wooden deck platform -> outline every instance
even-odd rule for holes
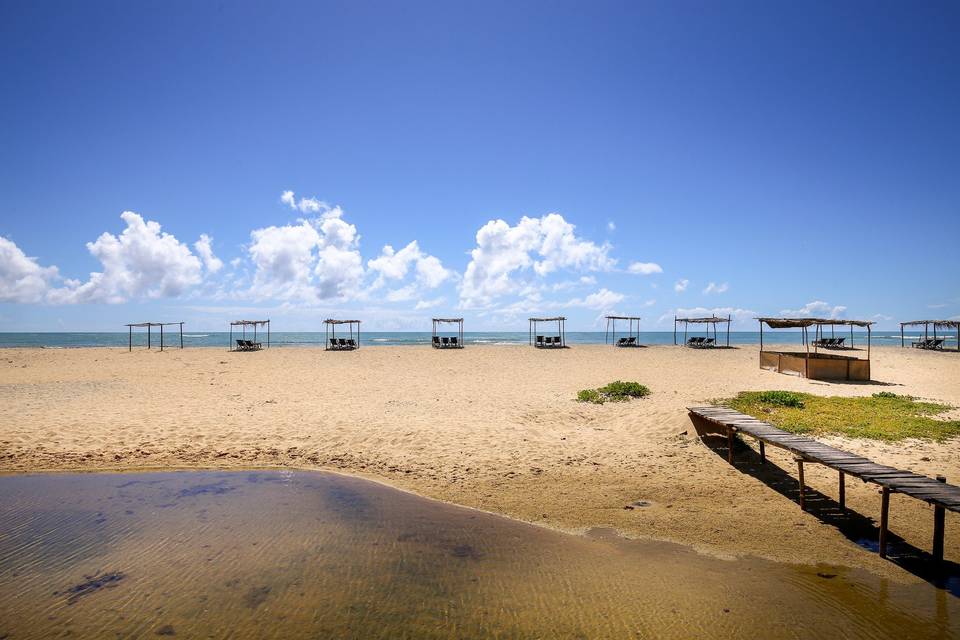
[[[839,471],[839,504],[845,509],[845,475],[850,475],[881,486],[882,492],[880,535],[880,556],[886,557],[889,493],[895,492],[928,502],[934,506],[934,535],[932,556],[942,561],[945,518],[945,509],[960,513],[960,487],[947,484],[944,477],[933,478],[879,464],[861,456],[826,445],[810,438],[790,433],[753,417],[724,407],[707,406],[687,408],[699,432],[726,436],[728,440],[728,461],[733,463],[733,440],[737,433],[749,435],[759,441],[761,459],[765,461],[765,445],[769,444],[790,451],[798,464],[801,508],[805,508],[803,463],[822,464]]]

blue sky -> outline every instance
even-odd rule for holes
[[[756,314],[798,313],[876,319],[881,329],[915,317],[960,317],[960,125],[960,6],[953,2],[495,3],[4,2],[0,13],[0,331],[114,330],[129,320],[186,320],[196,330],[223,330],[233,317],[270,316],[277,330],[312,330],[328,315],[361,316],[373,330],[428,330],[430,315],[464,315],[470,329],[524,329],[529,314],[566,313],[571,329],[592,329],[606,311],[642,315],[644,330],[671,329],[673,313],[730,312],[750,331]]]

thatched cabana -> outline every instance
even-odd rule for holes
[[[810,379],[833,380],[853,380],[866,381],[871,379],[870,362],[871,334],[872,321],[805,318],[765,318],[756,318],[760,323],[760,367],[776,372],[796,374]],[[809,328],[814,327],[815,335],[819,335],[821,327],[830,325],[867,328],[867,344],[866,359],[850,356],[823,353],[819,351],[822,340],[809,340]],[[764,349],[763,336],[763,327],[765,323],[770,329],[800,328],[804,352],[770,350]],[[809,348],[813,345],[813,351]]]
[[[463,337],[463,318],[432,318],[432,337],[431,346],[434,348],[463,348],[464,344]],[[457,336],[441,336],[437,334],[443,324],[456,324],[457,328],[455,332]]]
[[[612,344],[617,347],[638,347],[642,346],[639,341],[639,326],[641,318],[636,316],[614,316],[610,315],[605,317],[607,322],[605,334],[605,344]],[[626,337],[616,338],[616,321],[628,321],[628,329]]]
[[[359,349],[360,345],[360,320],[350,320],[326,319],[323,321],[325,330],[325,350],[333,350],[338,351]],[[348,325],[350,338],[336,338],[336,328],[341,325]],[[356,338],[354,338],[354,325],[356,328]]]
[[[956,330],[957,338],[957,344],[956,348],[947,350],[960,352],[960,320],[914,320],[916,321],[900,322],[901,342],[901,347],[905,346],[904,328],[908,326],[924,326],[924,336],[922,340],[912,341],[911,347],[932,350],[944,350],[943,344],[946,340],[946,331],[941,332],[942,337],[938,337],[937,328],[947,330],[952,329]],[[930,336],[930,328],[932,327],[932,339]]]
[[[131,323],[124,325],[128,327],[128,351],[132,351],[132,328],[147,328],[147,348],[152,349],[152,327],[159,327],[160,331],[160,349],[162,352],[165,347],[164,338],[164,326],[179,326],[179,348],[183,349],[183,326],[184,322],[169,322],[165,323],[155,322],[143,322],[139,323]]]
[[[700,348],[710,348],[719,346],[719,341],[717,331],[717,324],[726,324],[725,348],[729,346],[731,315],[725,318],[715,316],[695,318],[680,318],[675,316],[674,325],[674,345],[677,345],[678,332],[677,328],[679,323],[683,325],[683,344],[686,346]],[[705,337],[694,337],[688,338],[688,329],[690,324],[699,325],[705,325]],[[713,326],[713,338],[710,337],[710,327]]]
[[[538,348],[566,348],[565,335],[565,317],[555,317],[539,318],[533,317],[529,319],[529,343]],[[557,322],[557,334],[553,336],[538,335],[538,325],[545,322]]]
[[[257,341],[258,328],[262,326],[266,326],[266,347],[270,348],[270,319],[265,320],[238,320],[230,322],[230,338],[228,344],[231,350],[244,351],[258,350],[262,348],[262,343]],[[234,345],[233,330],[236,325],[242,328],[242,338],[237,340]],[[249,341],[246,340],[246,333],[247,327],[252,327],[253,331],[253,339]]]

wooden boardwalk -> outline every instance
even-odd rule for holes
[[[895,492],[928,502],[934,506],[934,535],[932,556],[942,561],[945,518],[945,509],[960,513],[960,487],[946,484],[943,476],[936,479],[876,463],[866,458],[824,444],[810,438],[790,433],[748,415],[723,407],[708,406],[687,408],[699,432],[726,436],[728,440],[728,461],[733,463],[733,441],[737,433],[749,435],[759,441],[761,459],[765,461],[765,445],[769,444],[785,449],[793,454],[798,465],[801,508],[805,508],[803,463],[821,464],[839,471],[839,501],[841,508],[845,509],[845,476],[850,475],[881,486],[882,492],[880,534],[880,556],[886,557],[889,504],[889,494]]]

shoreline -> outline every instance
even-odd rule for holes
[[[756,347],[712,351],[656,346],[640,350],[616,350],[599,344],[548,353],[527,346],[502,348],[461,350],[451,358],[432,349],[362,349],[346,357],[323,358],[319,348],[265,351],[253,357],[229,358],[222,347],[164,351],[171,357],[145,361],[117,348],[3,351],[7,364],[0,372],[0,394],[8,408],[9,423],[0,428],[0,474],[276,469],[335,472],[367,479],[423,497],[574,534],[597,528],[614,529],[619,536],[676,543],[716,557],[752,556],[780,562],[848,566],[907,581],[918,579],[856,544],[833,525],[803,511],[764,476],[730,465],[697,438],[683,408],[689,403],[733,395],[738,390],[783,388],[825,395],[866,395],[879,389],[873,384],[827,384],[759,370]],[[960,359],[929,357],[914,350],[878,346],[874,352],[875,378],[897,385],[895,390],[960,405],[960,391],[942,380],[960,379]],[[960,438],[946,443],[847,441],[830,437],[823,440],[877,460],[930,475],[944,472],[950,480],[960,477]],[[651,386],[654,396],[626,403],[586,406],[573,401],[576,389],[629,378]],[[926,549],[932,519],[928,505],[893,499],[890,530],[920,549]],[[850,510],[869,520],[879,518],[879,501],[865,485],[848,483],[847,499]],[[809,469],[807,483],[829,497],[835,493],[835,480],[823,470]],[[960,544],[951,532],[960,522],[948,513],[946,558],[958,561]],[[791,474],[791,459],[774,452],[767,457]],[[648,506],[626,509],[639,500]]]

